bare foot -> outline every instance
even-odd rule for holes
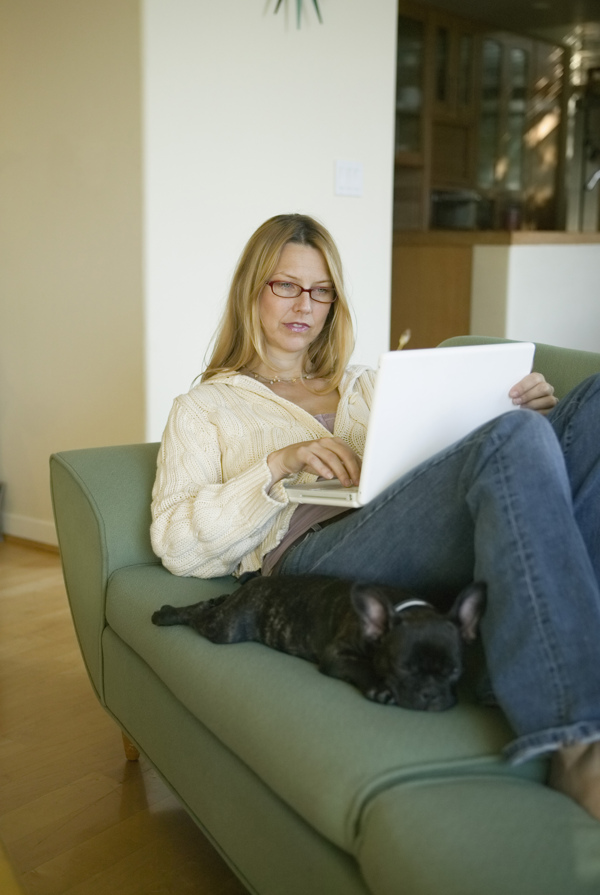
[[[560,749],[553,753],[550,766],[549,786],[570,797],[596,819],[600,821],[600,741],[588,744],[578,744]]]

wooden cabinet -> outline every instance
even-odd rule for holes
[[[489,31],[482,25],[441,12],[433,8],[399,0],[396,112],[396,154],[394,204],[394,229],[427,229],[438,222],[431,217],[432,196],[452,199],[452,191],[472,191],[479,204],[475,225],[482,229],[561,229],[564,225],[562,182],[562,161],[565,155],[565,102],[566,50],[549,44],[516,35]]]
[[[408,348],[433,347],[449,336],[468,333],[470,328],[470,307],[472,260],[472,246],[455,241],[435,244],[432,239],[426,240],[403,238],[403,234],[397,233],[394,240],[392,276],[392,304],[390,348],[397,349],[400,337],[408,328],[412,332]]]
[[[399,7],[397,61],[396,118],[396,157],[394,203],[394,229],[426,229],[430,223],[432,190],[470,187],[474,183],[475,171],[478,97],[476,87],[478,72],[479,44],[479,28],[470,22],[401,0]]]

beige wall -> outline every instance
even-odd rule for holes
[[[14,535],[52,543],[54,539],[48,481],[48,456],[52,451],[96,445],[144,440],[144,395],[141,174],[141,96],[139,2],[131,0],[0,0],[0,479],[7,484],[4,529]]]

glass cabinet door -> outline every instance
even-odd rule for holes
[[[481,113],[479,129],[478,185],[482,188],[492,188],[496,180],[496,163],[498,152],[498,142],[500,126],[502,82],[502,45],[495,39],[484,39],[482,45],[482,68]]]
[[[425,25],[423,21],[399,15],[398,27],[396,106],[396,154],[420,155],[423,150],[423,88]]]
[[[435,30],[435,99],[436,103],[443,105],[448,103],[450,98],[450,67],[451,63],[450,44],[450,32],[448,28],[444,26],[437,26]]]
[[[474,49],[474,36],[470,33],[461,33],[459,37],[458,56],[458,69],[457,98],[459,110],[469,109],[473,103],[473,87]]]
[[[507,162],[505,188],[509,190],[518,191],[523,188],[523,162],[527,104],[527,88],[529,76],[529,54],[526,50],[516,47],[511,47],[508,56],[508,82],[509,88],[507,116],[507,141],[506,152]]]

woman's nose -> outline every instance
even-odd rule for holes
[[[311,302],[310,293],[307,291],[303,291],[297,297],[294,302],[294,310],[311,311]]]

